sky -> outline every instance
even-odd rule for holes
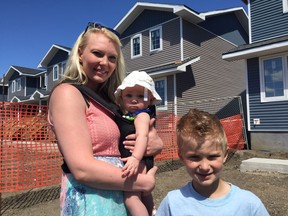
[[[140,1],[134,0],[43,0],[0,0],[0,80],[9,69],[11,65],[37,69],[39,63],[42,60],[53,44],[61,45],[72,48],[73,45],[78,36],[85,28],[89,21],[98,22],[110,27],[114,28],[135,4],[139,2],[161,3],[186,5],[188,7],[199,13],[203,12],[226,9],[237,7],[243,7],[246,12],[248,7],[240,0],[142,0]]]

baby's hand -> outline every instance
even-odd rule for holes
[[[140,161],[136,158],[133,156],[132,156],[125,158],[121,158],[122,161],[126,163],[122,169],[123,175],[123,176],[128,177],[132,176],[133,175],[137,174]]]

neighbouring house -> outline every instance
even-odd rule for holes
[[[245,60],[230,61],[222,60],[222,54],[243,44],[247,44],[249,40],[248,17],[244,9],[240,7],[199,13],[184,5],[178,4],[166,4],[137,2],[117,24],[114,29],[120,33],[120,39],[123,45],[122,49],[126,63],[128,73],[134,70],[144,70],[151,75],[155,82],[157,91],[163,99],[161,106],[157,107],[159,111],[170,117],[183,115],[191,108],[200,108],[216,114],[222,119],[239,114],[242,104],[233,99],[238,96],[245,103]],[[45,104],[52,89],[58,81],[63,72],[71,50],[70,48],[53,44],[40,62],[37,69],[28,69],[10,68],[6,75],[9,82],[8,101]],[[22,80],[21,84],[22,90],[18,92],[14,90],[12,95],[12,90],[17,88],[17,80],[20,76]],[[193,103],[201,101],[201,108]],[[32,85],[29,80],[34,80]]]
[[[9,70],[4,74],[5,85],[7,85],[7,94],[6,101],[13,102],[20,102],[34,104],[45,105],[47,104],[47,100],[52,89],[60,77],[64,70],[66,62],[70,53],[70,48],[65,47],[58,45],[52,45],[52,46],[42,60],[38,66],[39,69],[28,68],[19,66],[10,66]]]
[[[8,88],[8,84],[4,82],[4,78],[3,77],[0,81],[0,91],[1,99],[0,99],[2,102],[6,102],[7,100]]]
[[[288,0],[242,0],[248,5],[249,23],[249,44],[240,46],[224,53],[222,58],[230,62],[242,60],[246,60],[246,70],[248,129],[250,132],[252,149],[261,150],[288,151],[288,57]]]
[[[242,7],[199,13],[184,5],[137,2],[118,23],[114,29],[120,33],[128,73],[134,70],[145,70],[152,76],[155,81],[156,89],[163,99],[162,106],[157,108],[160,110],[173,112],[176,116],[187,112],[188,108],[191,108],[190,102],[226,97],[241,96],[245,98],[245,64],[244,60],[229,62],[222,59],[222,53],[237,47],[242,44],[247,44],[249,39],[248,32],[248,17],[245,11]],[[206,108],[210,111],[219,114],[221,118],[233,115],[231,108],[226,102],[220,106],[209,104]]]

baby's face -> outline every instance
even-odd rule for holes
[[[145,109],[146,108],[150,105],[152,97],[151,93],[148,90],[148,96],[147,100],[144,100],[145,98],[144,92],[145,88],[137,85],[133,87],[128,87],[123,90],[122,90],[121,94],[122,104],[123,107],[126,111],[131,113],[141,109]]]

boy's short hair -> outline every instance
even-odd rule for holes
[[[226,153],[227,147],[227,140],[225,132],[223,127],[220,121],[216,115],[211,114],[207,112],[196,109],[192,109],[180,119],[177,124],[177,128],[176,132],[177,134],[177,138],[178,152],[180,153],[183,146],[192,139],[201,140],[205,139],[209,135],[216,145],[221,147],[224,153]]]

